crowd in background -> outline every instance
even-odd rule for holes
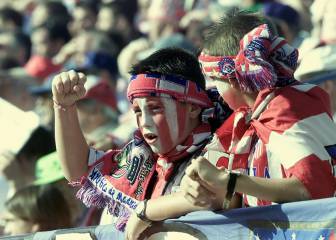
[[[126,96],[126,90],[131,66],[157,50],[168,47],[182,48],[197,55],[202,48],[203,39],[211,25],[228,12],[236,8],[261,13],[268,17],[276,27],[280,35],[299,50],[300,64],[295,74],[298,80],[305,81],[320,80],[314,81],[330,94],[332,111],[336,111],[336,93],[334,84],[336,67],[336,1],[323,0],[153,0],[1,0],[0,5],[0,188],[1,216],[4,234],[19,234],[53,229],[95,225],[99,224],[101,210],[92,208],[87,209],[75,197],[75,189],[68,185],[63,175],[55,152],[53,104],[51,79],[58,72],[73,69],[85,73],[87,77],[85,97],[77,103],[80,125],[89,144],[100,150],[121,148],[130,138],[137,126]]]

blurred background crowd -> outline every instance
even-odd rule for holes
[[[136,126],[125,95],[129,77],[128,71],[133,64],[159,49],[167,47],[180,47],[197,55],[202,48],[203,39],[212,23],[217,21],[228,12],[237,8],[267,15],[275,25],[280,35],[300,51],[300,64],[296,72],[296,79],[318,84],[330,94],[333,113],[336,108],[336,93],[334,85],[336,78],[336,1],[331,0],[125,0],[1,0],[0,4],[0,198],[1,234],[19,234],[53,229],[95,225],[99,224],[101,211],[96,209],[86,209],[75,197],[75,191],[64,178],[55,151],[55,144],[53,130],[53,101],[51,95],[51,78],[61,71],[74,69],[87,74],[86,96],[77,103],[81,127],[90,145],[103,150],[121,147],[131,136]]]

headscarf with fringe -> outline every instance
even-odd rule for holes
[[[199,61],[201,64],[203,73],[208,77],[214,79],[228,80],[229,79],[236,80],[240,88],[244,92],[256,92],[267,88],[271,88],[287,86],[295,81],[293,75],[297,66],[298,50],[289,45],[285,39],[277,36],[273,36],[266,23],[257,27],[245,35],[240,42],[240,50],[236,56],[212,56],[202,52],[199,57]]]

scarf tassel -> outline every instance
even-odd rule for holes
[[[116,228],[121,231],[124,231],[127,222],[132,213],[131,210],[117,201],[114,200],[105,195],[106,194],[97,188],[87,179],[82,186],[77,192],[76,197],[83,202],[85,206],[90,207],[94,206],[98,208],[103,208],[107,207],[109,213],[117,218],[117,221],[114,223]]]

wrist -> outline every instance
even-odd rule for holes
[[[54,99],[53,98],[54,108],[55,109],[61,110],[63,111],[67,111],[75,106],[76,102],[74,102],[71,104],[66,104],[60,103]]]
[[[146,214],[148,200],[146,198],[144,201],[140,202],[136,209],[135,208],[135,213],[139,219],[143,221],[144,222],[148,223],[152,223],[152,220],[149,219]]]
[[[230,171],[226,173],[227,184],[223,186],[226,186],[226,194],[223,203],[223,208],[225,209],[229,208],[231,200],[236,190],[237,179],[239,178],[241,174],[239,172],[235,171]]]

